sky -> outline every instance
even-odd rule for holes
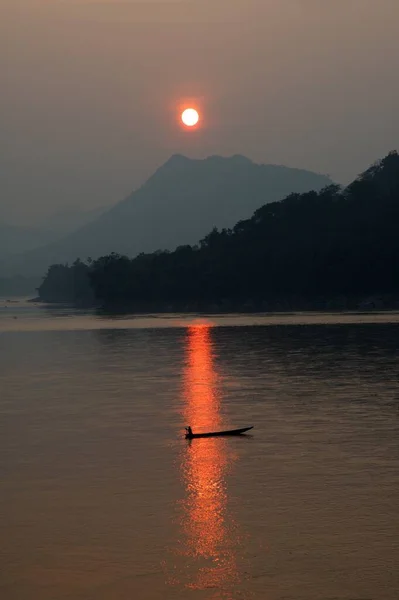
[[[257,162],[288,165],[330,175],[336,181],[345,184],[379,158],[399,146],[399,35],[399,0],[0,0],[0,218],[25,224],[72,206],[84,210],[117,202],[143,183],[153,171],[175,153],[201,158],[214,154],[243,154]],[[200,110],[202,127],[195,131],[185,131],[178,125],[179,110],[191,104]]]

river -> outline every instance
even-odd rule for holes
[[[1,532],[0,597],[5,600],[288,600],[398,600],[399,589],[399,313],[240,315],[149,315],[112,318],[87,312],[1,301],[0,306],[0,365],[1,463],[0,496]],[[200,431],[255,425],[250,435],[240,438],[184,440],[184,426]]]

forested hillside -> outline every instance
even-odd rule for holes
[[[71,266],[52,265],[39,289],[40,298],[45,301],[95,302],[106,307],[138,310],[263,309],[272,308],[327,307],[330,300],[342,297],[359,300],[378,295],[395,296],[399,291],[399,157],[396,151],[391,153],[369,168],[344,190],[333,184],[319,191],[288,195],[284,200],[267,204],[256,210],[250,219],[240,221],[231,229],[213,230],[195,246],[181,246],[172,252],[163,251],[140,255],[133,259],[117,254],[102,256],[89,264],[78,261]]]

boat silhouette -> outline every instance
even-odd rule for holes
[[[240,435],[254,428],[251,426],[242,428],[230,430],[213,432],[199,433],[194,433],[190,426],[186,428],[186,432],[185,437],[186,439],[203,438],[212,437],[227,436],[231,436]]]

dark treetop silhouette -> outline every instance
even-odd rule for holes
[[[326,176],[304,170],[275,165],[256,164],[242,156],[223,157],[211,156],[202,160],[191,159],[180,155],[174,155],[163,165],[137,190],[86,225],[51,243],[18,256],[10,257],[3,262],[9,274],[35,275],[42,274],[49,264],[71,262],[78,256],[84,257],[91,256],[96,257],[114,252],[135,257],[140,252],[150,253],[160,249],[174,250],[178,245],[195,244],[214,227],[233,227],[239,220],[249,218],[254,210],[266,203],[280,200],[290,193],[321,189],[333,182]],[[3,267],[0,260],[0,274]]]
[[[383,159],[370,167],[345,189],[331,185],[319,191],[291,194],[281,201],[267,204],[256,210],[251,218],[239,222],[231,229],[213,230],[195,246],[183,245],[172,252],[162,251],[139,255],[133,259],[113,253],[85,263],[78,260],[72,265],[51,265],[39,289],[39,299],[49,302],[63,301],[101,305],[113,309],[146,310],[216,310],[278,308],[326,308],[329,299],[341,297],[357,299],[379,294],[394,298],[399,291],[399,155],[392,151]]]

